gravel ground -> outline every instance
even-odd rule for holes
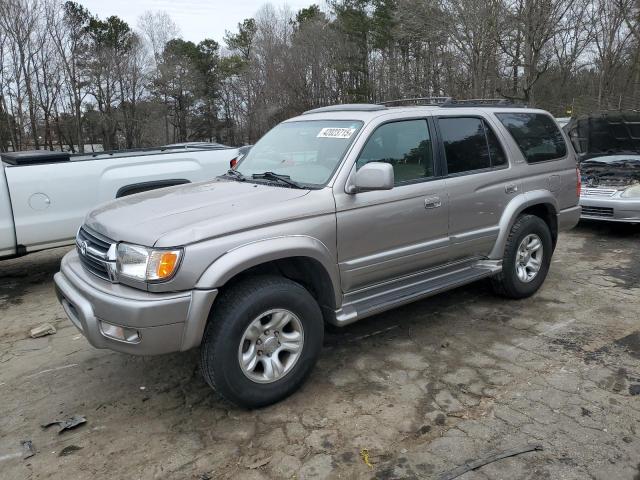
[[[138,358],[92,348],[67,320],[53,293],[52,279],[65,248],[0,263],[0,478],[5,479],[82,479],[86,478],[203,479],[434,478],[470,460],[485,458],[493,452],[539,443],[544,449],[504,459],[465,474],[460,479],[640,479],[640,236],[640,227],[585,224],[561,236],[548,280],[537,296],[520,302],[495,298],[483,281],[372,318],[327,336],[321,360],[307,385],[287,401],[259,411],[239,410],[216,397],[198,374],[198,351],[160,357]],[[86,416],[87,424],[58,435],[56,427],[44,430],[40,424],[78,414]],[[47,321],[57,328],[57,334],[37,339],[28,338],[29,329]],[[32,458],[22,459],[22,440],[32,440],[36,453]]]

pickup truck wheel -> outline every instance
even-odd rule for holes
[[[274,403],[290,395],[302,385],[315,365],[322,347],[324,328],[321,311],[316,301],[304,287],[290,280],[275,276],[259,276],[239,282],[229,290],[224,292],[215,304],[203,337],[201,352],[201,367],[206,382],[226,399],[238,405],[249,408],[257,408]]]
[[[552,252],[552,238],[548,225],[540,218],[533,215],[522,215],[516,221],[512,228],[506,243],[502,269],[501,273],[492,279],[493,290],[499,294],[510,298],[519,299],[531,296],[538,290],[544,281],[549,269]]]

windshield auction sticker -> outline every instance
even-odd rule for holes
[[[356,130],[355,128],[334,128],[328,127],[330,128],[324,128],[318,133],[317,138],[330,138],[347,139],[351,137]]]

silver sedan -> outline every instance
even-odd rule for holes
[[[582,177],[582,187],[580,197],[580,204],[582,208],[581,218],[586,219],[633,223],[640,223],[640,155],[636,154],[622,155],[614,155],[589,158],[580,162],[580,169]]]

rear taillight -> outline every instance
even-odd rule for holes
[[[577,177],[576,182],[576,192],[578,197],[580,197],[581,193],[581,174],[579,168],[580,167],[576,167],[576,173]]]
[[[230,168],[234,170],[238,162],[238,158],[237,157],[230,160]]]

